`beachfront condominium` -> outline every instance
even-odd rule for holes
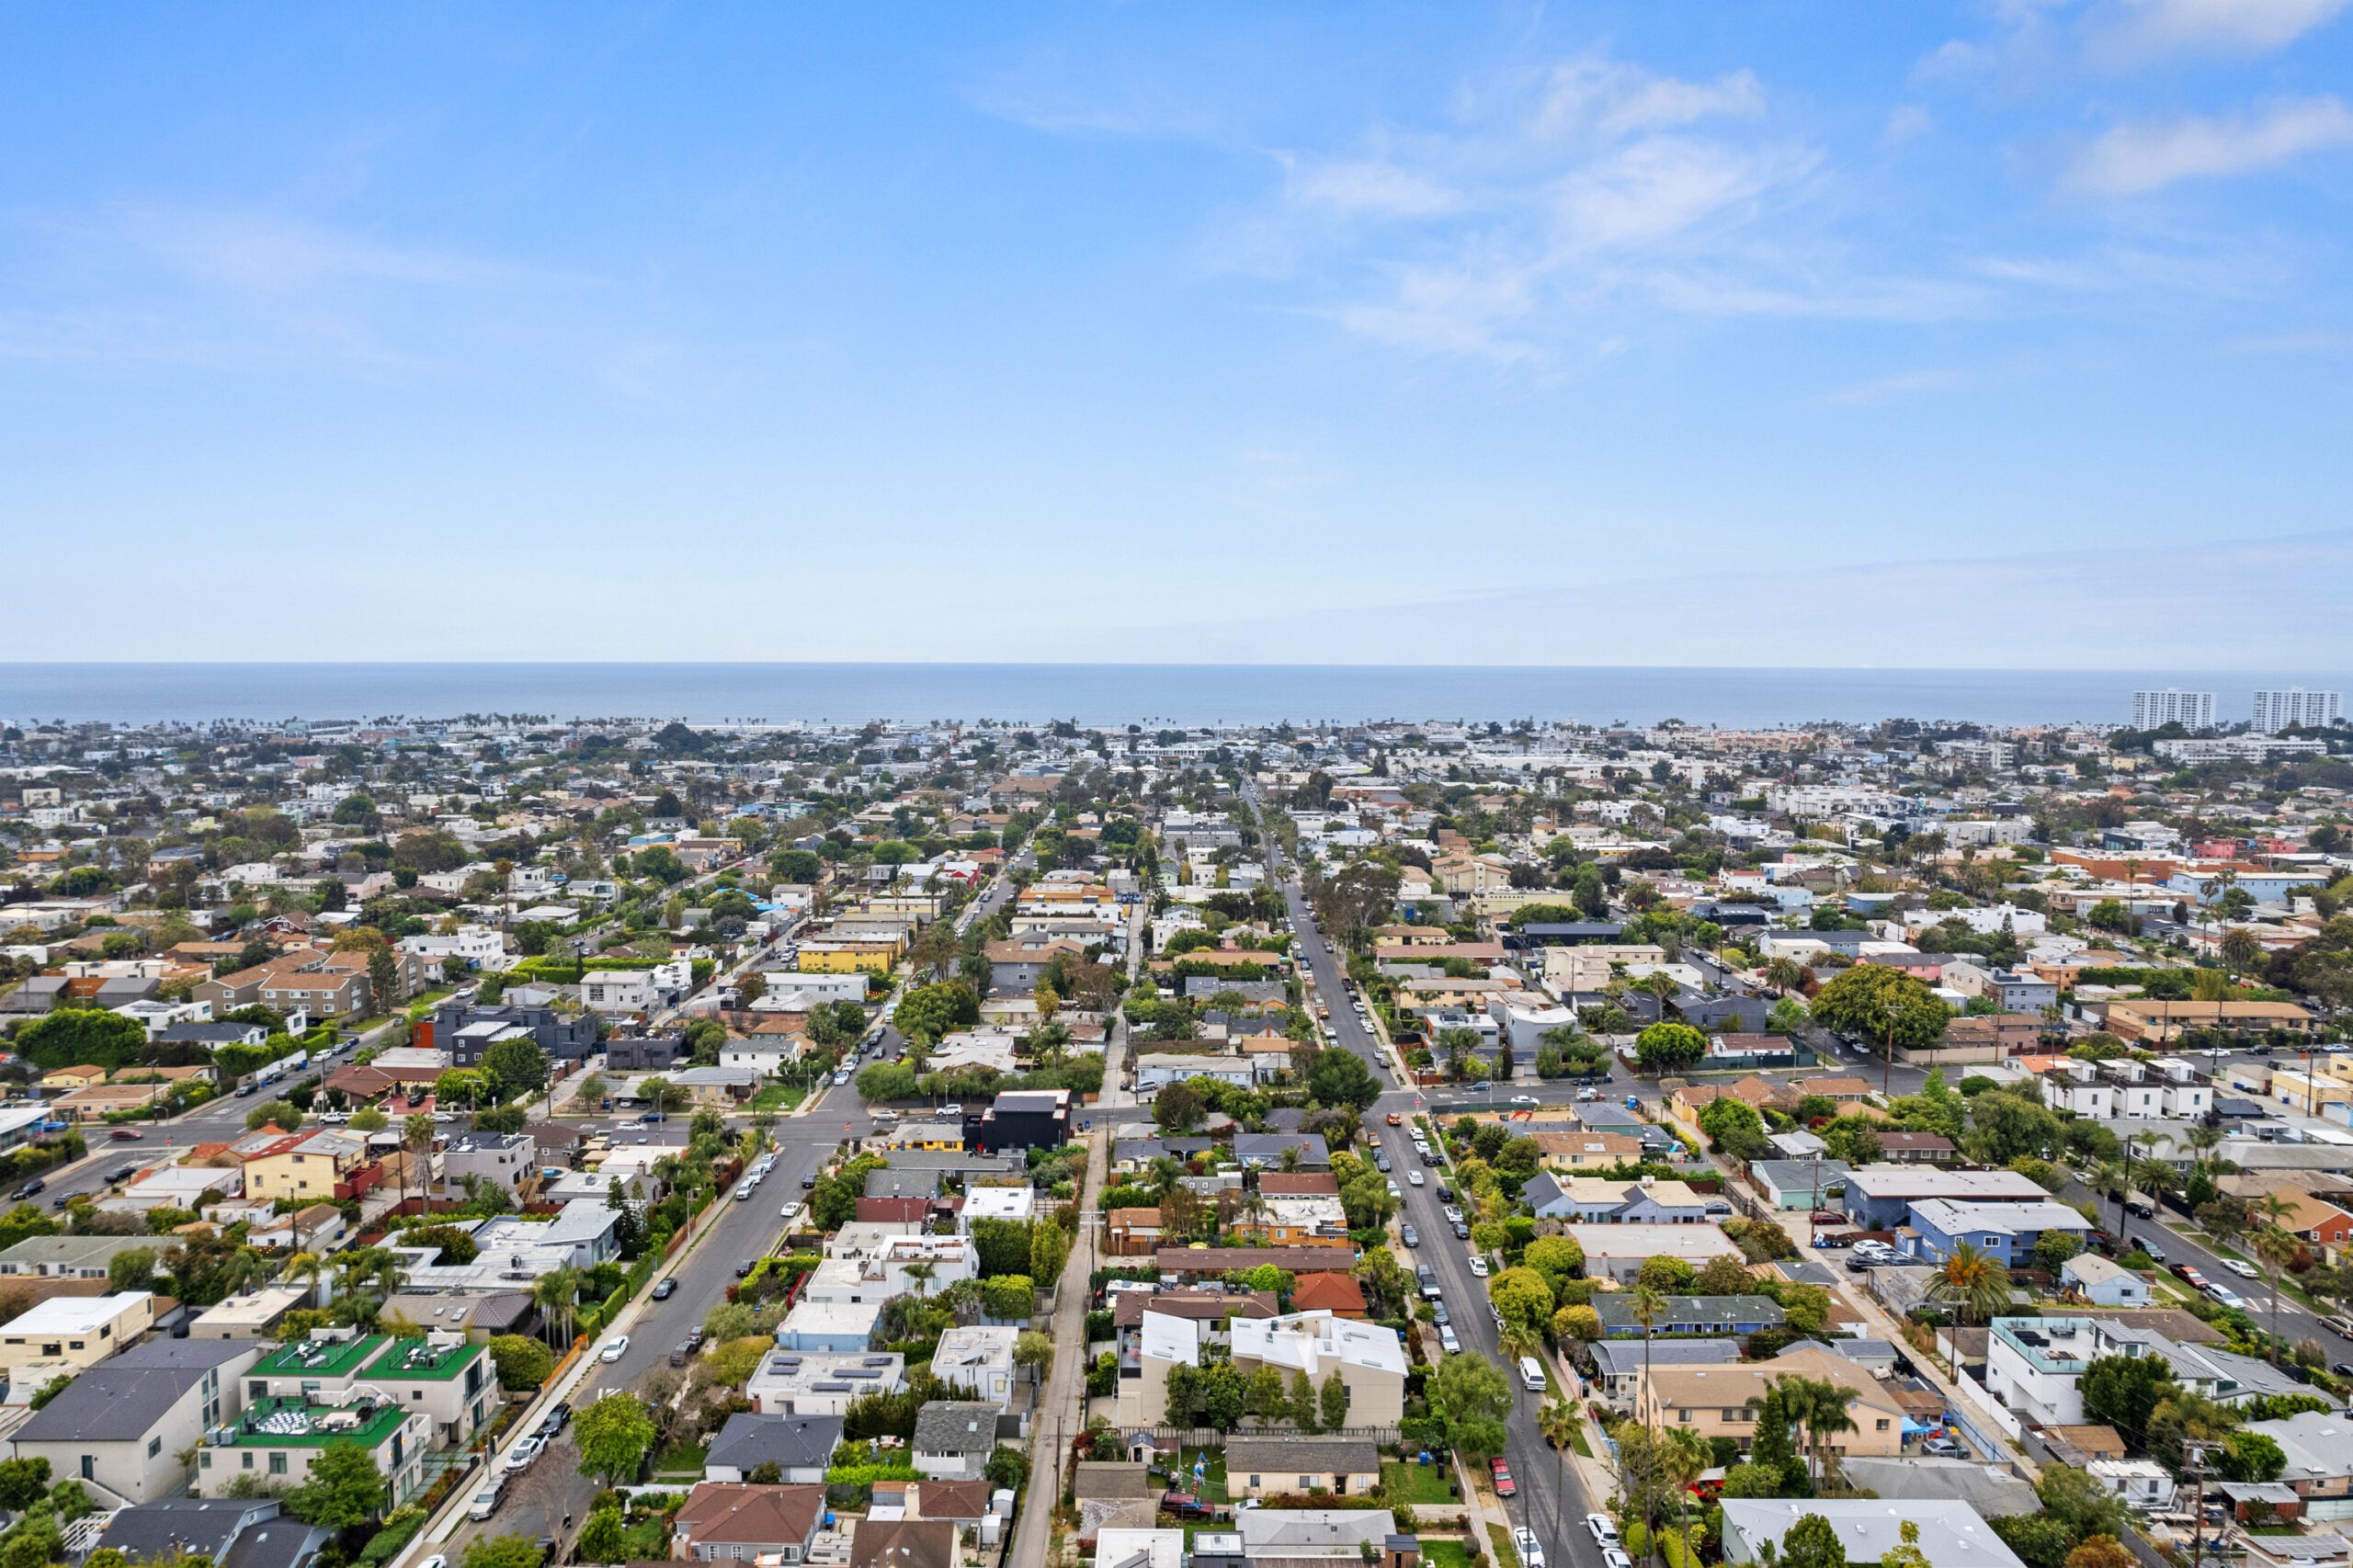
[[[2152,730],[2168,723],[2177,723],[2191,731],[2213,728],[2215,722],[2215,695],[2211,692],[2184,691],[2173,687],[2163,690],[2140,690],[2132,695],[2132,729]]]
[[[2260,733],[2275,733],[2292,725],[2312,728],[2333,726],[2341,721],[2341,693],[2291,687],[2284,689],[2258,690],[2254,694],[2253,728]]]

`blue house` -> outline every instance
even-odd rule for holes
[[[2094,1228],[2076,1210],[2046,1198],[2034,1202],[1960,1202],[1934,1199],[1912,1205],[1912,1234],[1904,1238],[1905,1251],[1939,1262],[1950,1256],[1959,1244],[1966,1241],[2006,1267],[2029,1262],[2041,1235],[2053,1231],[2072,1233],[2080,1238]]]

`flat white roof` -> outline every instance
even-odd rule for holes
[[[36,1304],[6,1324],[0,1333],[11,1340],[51,1335],[93,1332],[141,1303],[151,1301],[151,1292],[133,1291],[94,1297],[53,1297]]]

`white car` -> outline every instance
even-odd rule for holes
[[[2259,1276],[2255,1267],[2243,1259],[2233,1257],[2226,1257],[2221,1260],[2224,1267],[2234,1274],[2252,1280]]]
[[[1633,1568],[1632,1560],[1623,1551],[1614,1548],[1604,1548],[1602,1553],[1605,1568]]]
[[[617,1337],[608,1345],[600,1354],[600,1360],[607,1363],[618,1363],[626,1354],[630,1346],[629,1335],[623,1335]]]
[[[1545,1568],[1545,1556],[1540,1544],[1532,1530],[1524,1526],[1515,1528],[1513,1537],[1522,1568]]]
[[[1532,1095],[1522,1094],[1510,1096],[1509,1103],[1516,1106],[1533,1107],[1539,1106],[1540,1102],[1538,1097]]]
[[[1474,1255],[1470,1258],[1469,1267],[1473,1276],[1479,1278],[1487,1278],[1490,1272],[1490,1267],[1484,1256]]]
[[[2208,1282],[2207,1291],[2212,1301],[2224,1307],[2235,1309],[2245,1309],[2245,1300],[2234,1292],[2216,1282]]]
[[[1586,1516],[1586,1526],[1597,1543],[1606,1548],[1620,1546],[1620,1538],[1614,1523],[1608,1515],[1597,1512]]]
[[[519,1472],[528,1468],[542,1450],[544,1444],[539,1437],[531,1436],[520,1440],[509,1452],[503,1467],[509,1472]]]
[[[1408,1176],[1409,1185],[1418,1187],[1426,1185],[1426,1177],[1423,1171],[1418,1168],[1409,1170]]]

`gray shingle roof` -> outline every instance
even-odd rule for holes
[[[944,1453],[985,1453],[995,1448],[998,1406],[976,1402],[933,1401],[919,1410],[912,1446],[915,1452]]]
[[[771,1461],[787,1471],[827,1464],[843,1434],[844,1423],[840,1416],[784,1416],[739,1412],[731,1415],[710,1444],[707,1455],[706,1465],[735,1468],[746,1471]]]
[[[31,1416],[14,1437],[19,1442],[98,1442],[140,1440],[211,1369],[269,1347],[256,1341],[164,1338],[136,1346],[77,1375],[56,1397]]]

